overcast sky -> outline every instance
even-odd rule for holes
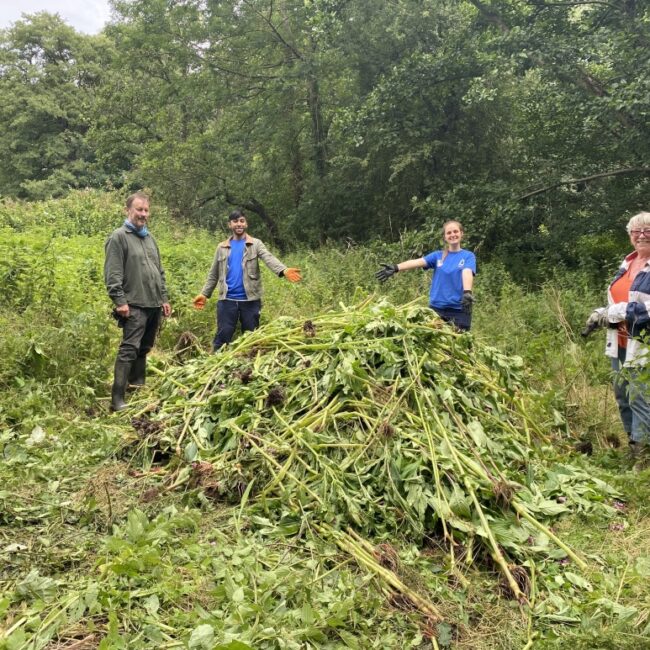
[[[107,0],[0,0],[0,28],[8,27],[17,20],[21,19],[23,13],[28,14],[44,11],[51,13],[58,13],[65,22],[73,27],[78,31],[88,34],[96,34],[101,30],[110,17],[110,11]]]

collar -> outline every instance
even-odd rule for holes
[[[223,247],[230,248],[231,246],[232,236],[224,240],[218,244],[219,247]],[[247,232],[245,236],[245,241],[246,245],[252,245],[253,243],[253,239]]]
[[[633,251],[633,252],[626,256],[624,259],[622,266],[623,268],[627,269],[632,262],[638,257],[638,253],[637,251]],[[650,259],[649,259],[645,261],[644,267],[647,267],[650,263]]]

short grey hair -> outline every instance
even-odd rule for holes
[[[128,196],[125,203],[127,209],[130,209],[135,200],[138,199],[145,201],[148,204],[150,204],[150,196],[142,191],[138,191]]]
[[[627,224],[626,229],[628,234],[635,228],[641,226],[650,226],[650,212],[643,211],[630,218]]]

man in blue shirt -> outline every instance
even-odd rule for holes
[[[231,341],[239,321],[243,332],[258,329],[260,317],[262,288],[259,260],[261,259],[271,271],[293,283],[301,280],[300,269],[289,268],[271,254],[261,240],[254,238],[247,234],[248,226],[246,216],[242,210],[235,210],[230,214],[228,224],[232,234],[229,238],[218,245],[213,263],[201,293],[193,299],[194,308],[202,309],[216,287],[218,291],[217,314],[217,330],[213,343],[214,352]]]

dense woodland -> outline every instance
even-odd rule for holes
[[[81,35],[53,14],[29,15],[0,33],[0,148],[3,152],[0,196],[32,199],[61,196],[73,188],[150,188],[178,219],[213,227],[233,205],[247,208],[256,231],[281,247],[314,246],[334,240],[398,239],[403,230],[417,230],[428,243],[444,218],[462,218],[471,244],[483,260],[498,258],[520,279],[538,281],[556,265],[596,272],[612,265],[626,239],[622,227],[629,214],[648,207],[650,191],[650,6],[641,0],[573,2],[462,0],[238,0],[113,0],[113,21],[97,36]]]

